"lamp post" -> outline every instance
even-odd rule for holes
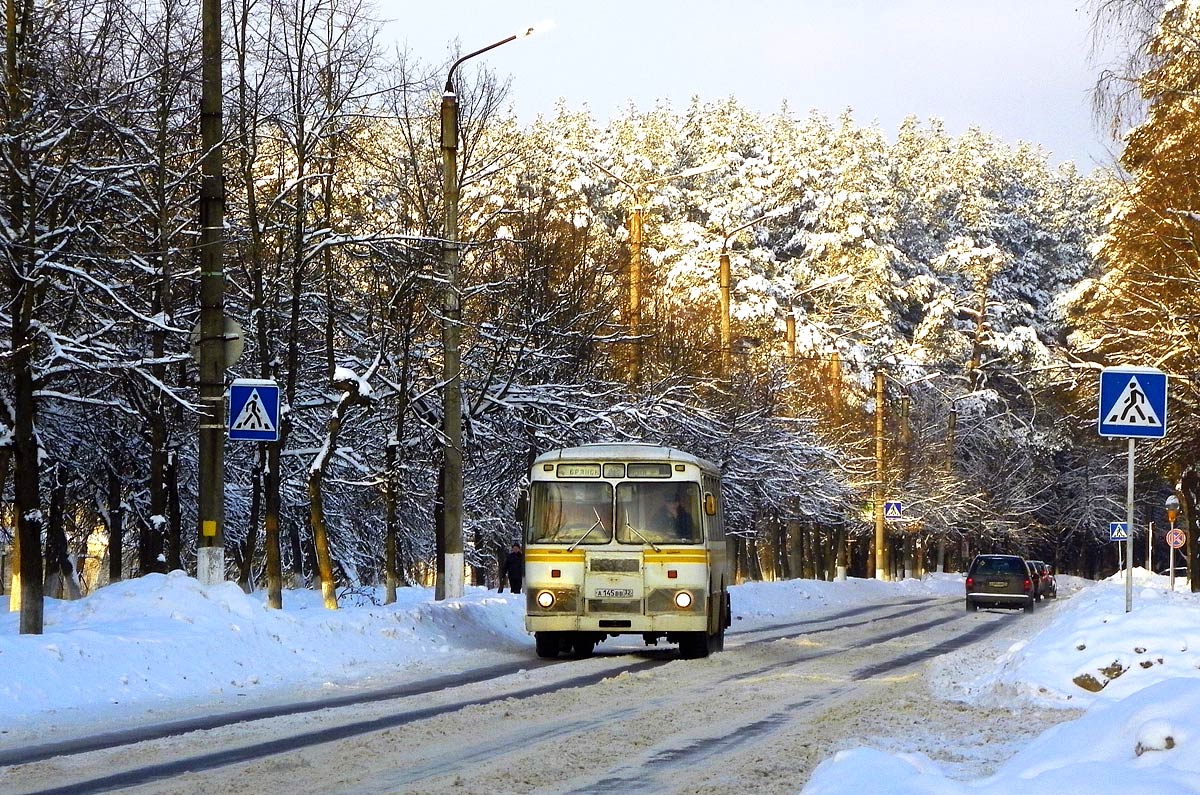
[[[462,442],[460,362],[460,341],[461,305],[458,287],[460,257],[458,219],[459,186],[457,169],[458,127],[458,102],[453,80],[456,69],[467,60],[503,45],[549,28],[553,23],[540,23],[459,58],[451,66],[445,84],[440,113],[445,213],[443,243],[443,310],[441,329],[443,354],[442,431],[442,458],[441,475],[442,509],[438,522],[438,553],[435,600],[462,597],[464,587]]]
[[[719,260],[719,282],[721,315],[720,326],[720,342],[722,351],[721,366],[722,379],[730,379],[732,364],[732,351],[730,307],[731,301],[731,269],[728,248],[730,239],[738,233],[763,221],[790,211],[790,207],[779,208],[738,226],[724,233]],[[794,326],[789,340],[794,344]]]
[[[1170,531],[1173,536],[1174,533],[1176,516],[1177,518],[1180,502],[1176,495],[1172,494],[1167,497],[1165,503],[1165,507],[1170,527]],[[1174,555],[1175,547],[1169,543],[1169,591],[1173,594],[1175,585],[1175,572]]]
[[[722,161],[716,161],[677,173],[648,179],[632,184],[595,161],[586,161],[623,185],[629,190],[634,202],[628,225],[630,240],[630,289],[628,309],[629,334],[633,347],[629,372],[631,384],[639,382],[642,359],[641,335],[641,299],[643,226],[645,189],[652,185],[701,174],[714,170],[723,165]]]
[[[794,304],[795,299],[821,289],[850,281],[853,277],[850,273],[845,272],[810,285],[804,289],[793,293],[792,298],[792,305],[785,316],[785,332],[786,354],[789,360],[794,360],[796,356],[795,342],[796,336]],[[840,340],[875,328],[882,324],[878,321],[870,321],[858,328],[841,333],[829,340],[827,344],[833,348],[834,361],[836,361],[837,353],[836,343]],[[729,307],[726,298],[723,294],[723,319],[727,319]],[[723,266],[727,267],[728,263],[723,261]],[[723,286],[726,281],[723,274]]]

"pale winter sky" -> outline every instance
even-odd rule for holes
[[[719,0],[608,0],[599,3],[576,0],[458,0],[448,4],[399,0],[377,0],[380,16],[393,21],[385,30],[387,38],[426,63],[442,63],[455,39],[464,53],[479,49],[544,18],[555,22],[549,33],[511,43],[477,58],[502,78],[511,77],[515,109],[522,123],[551,112],[559,97],[573,110],[587,106],[601,123],[630,101],[646,110],[661,98],[683,111],[694,94],[707,102],[734,97],[754,112],[775,113],[785,100],[791,113],[801,117],[813,108],[832,118],[849,106],[860,125],[877,121],[891,138],[904,116],[939,117],[954,136],[974,124],[1010,143],[1023,139],[1046,146],[1054,163],[1073,158],[1086,171],[1111,162],[1114,149],[1092,121],[1090,92],[1101,65],[1091,60],[1091,13],[1089,0],[749,0],[737,3]]]

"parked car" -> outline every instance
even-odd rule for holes
[[[1025,560],[1025,565],[1028,570],[1035,602],[1041,601],[1043,597],[1041,590],[1040,572],[1034,564],[1033,561]]]
[[[1046,598],[1057,598],[1057,584],[1053,573],[1049,565],[1042,561],[1036,560],[1028,561],[1038,574],[1038,582],[1037,591],[1039,600]]]
[[[1023,558],[1016,555],[994,554],[976,555],[968,570],[965,582],[965,602],[967,611],[975,611],[981,607],[1022,608],[1027,612],[1033,611],[1036,598],[1034,579],[1029,567]]]

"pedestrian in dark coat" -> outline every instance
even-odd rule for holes
[[[503,580],[506,577],[512,593],[517,594],[521,592],[524,569],[524,556],[520,545],[514,541],[501,568],[501,575],[502,581],[498,592],[503,592],[504,587]]]

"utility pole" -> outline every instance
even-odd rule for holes
[[[447,80],[441,106],[441,136],[445,205],[445,228],[443,246],[443,276],[444,280],[442,330],[443,365],[443,451],[441,486],[443,502],[439,530],[440,540],[435,592],[435,600],[462,597],[464,589],[464,558],[462,532],[463,504],[460,345],[461,308],[458,287],[460,256],[458,240],[458,206],[460,189],[457,177],[458,118],[457,99],[452,78],[461,60],[453,65]]]
[[[642,254],[643,245],[644,213],[643,197],[639,191],[634,193],[634,204],[629,223],[631,253],[630,266],[629,331],[632,342],[632,353],[630,365],[630,383],[639,384],[643,353],[641,339],[641,286],[643,269]]]
[[[716,161],[677,173],[645,180],[636,184],[632,184],[595,161],[586,161],[619,182],[627,188],[633,200],[633,206],[629,217],[630,257],[630,288],[628,310],[629,335],[631,339],[632,351],[629,373],[630,383],[635,384],[639,382],[643,356],[641,338],[641,308],[642,298],[644,213],[646,188],[652,185],[706,173],[721,166],[724,161]]]
[[[719,260],[720,315],[721,376],[726,379],[730,379],[732,368],[731,313],[731,271],[729,255],[727,249],[723,246]],[[794,339],[794,317],[789,313],[788,318],[791,323],[789,339]],[[794,342],[790,356],[794,359]]]
[[[785,206],[762,215],[725,232],[719,259],[719,280],[721,317],[720,322],[720,342],[722,350],[722,377],[728,380],[731,376],[732,362],[731,311],[731,268],[728,250],[730,240],[738,233],[768,219],[775,217],[790,209]],[[788,355],[794,359],[794,315],[789,311],[791,351]]]
[[[199,486],[198,503],[197,578],[203,584],[210,585],[224,581],[224,443],[225,437],[224,404],[225,341],[223,247],[224,200],[222,133],[222,63],[221,0],[202,0],[202,82],[200,126],[202,153],[199,205],[200,232],[200,330],[198,346],[200,415],[199,420]]]

